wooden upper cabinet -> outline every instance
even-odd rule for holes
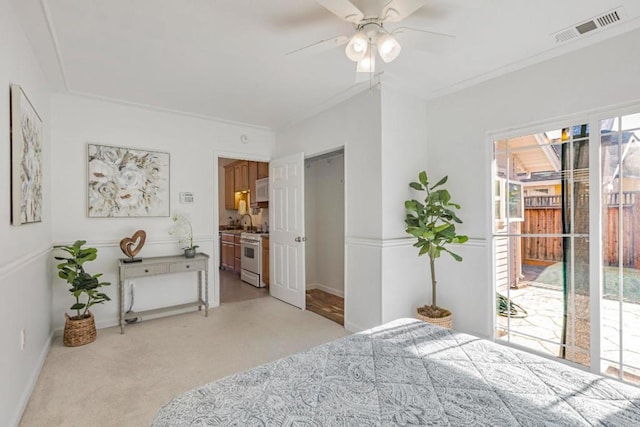
[[[269,174],[269,163],[263,162],[257,162],[257,179],[267,178]]]
[[[225,209],[230,210],[235,209],[235,193],[234,174],[235,169],[232,163],[231,165],[225,166],[225,183],[224,187],[225,191]]]
[[[257,175],[258,167],[258,162],[250,161],[248,163],[248,178],[249,182],[250,202],[250,207],[257,207],[258,204],[255,200],[255,193]]]
[[[238,161],[234,163],[234,187],[236,192],[245,191],[249,191],[249,183],[248,168],[249,161]]]

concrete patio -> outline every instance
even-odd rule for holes
[[[498,339],[511,342],[553,356],[559,356],[563,319],[563,292],[542,283],[531,281],[521,282],[522,289],[497,289],[501,294],[508,297],[527,311],[529,315],[525,318],[509,318],[497,316]],[[625,380],[640,384],[640,304],[623,303],[624,339],[624,362],[626,375]],[[618,324],[620,320],[619,305],[617,301],[603,299],[602,306],[601,356],[612,361],[618,360],[619,334]],[[603,361],[601,367],[602,372],[617,377],[617,364]],[[511,335],[504,334],[506,328],[510,321]]]

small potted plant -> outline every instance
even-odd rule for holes
[[[431,305],[422,306],[417,309],[417,318],[448,328],[452,328],[452,315],[449,310],[437,306],[436,289],[435,260],[444,252],[448,253],[457,261],[462,261],[462,257],[449,250],[446,246],[452,243],[462,244],[468,240],[468,236],[456,234],[455,223],[462,223],[453,210],[461,209],[458,204],[452,202],[448,190],[443,188],[437,189],[447,182],[447,175],[435,184],[430,186],[426,172],[422,170],[418,177],[420,182],[413,182],[409,184],[412,189],[427,193],[423,203],[415,199],[405,201],[406,215],[405,223],[407,227],[406,232],[417,239],[413,246],[419,248],[419,255],[429,255],[432,295]]]
[[[110,300],[109,296],[99,291],[100,287],[111,285],[107,282],[98,281],[102,274],[91,275],[84,270],[84,263],[97,259],[97,248],[82,248],[86,241],[78,240],[71,246],[54,246],[54,248],[67,252],[69,256],[55,256],[55,259],[63,262],[57,265],[58,276],[68,282],[71,286],[69,290],[75,299],[75,303],[69,308],[77,313],[73,317],[65,313],[66,317],[63,340],[64,345],[73,347],[90,343],[96,340],[96,329],[93,314],[89,310],[93,305],[103,303]]]
[[[187,214],[177,213],[171,217],[174,223],[172,227],[169,231],[169,235],[178,235],[180,244],[183,245],[184,254],[186,258],[194,258],[196,254],[196,250],[199,246],[193,244],[193,231],[191,222]]]

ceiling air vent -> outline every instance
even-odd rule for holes
[[[608,25],[613,24],[621,20],[621,14],[617,11],[619,10],[614,10],[601,16],[596,19],[597,22],[600,27],[603,27]],[[622,7],[619,8],[622,9]]]
[[[552,35],[555,37],[556,43],[562,43],[576,38],[587,33],[615,24],[622,20],[625,16],[625,11],[623,6],[616,8],[603,14],[581,23],[562,30]]]

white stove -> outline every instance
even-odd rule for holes
[[[241,237],[240,241],[241,245],[241,280],[242,280],[256,287],[263,287],[263,285],[260,277],[261,273],[261,264],[262,242],[261,235],[256,233],[241,233]]]

